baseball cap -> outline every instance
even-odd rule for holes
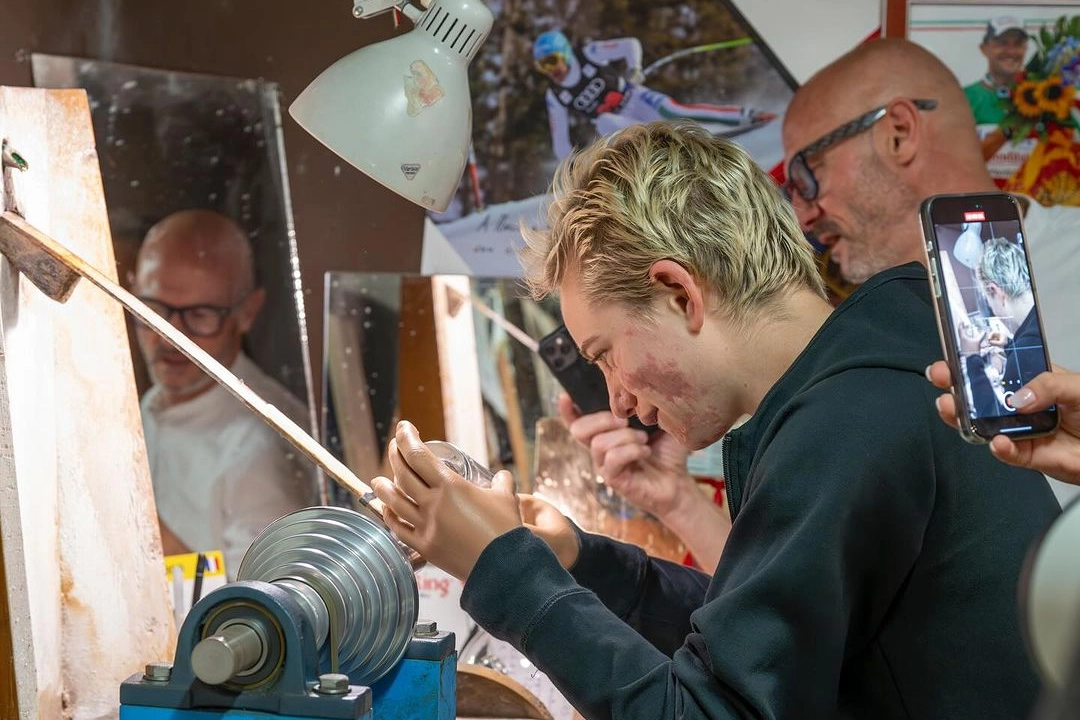
[[[1018,17],[1005,15],[992,18],[988,21],[984,42],[992,40],[1009,31],[1018,31],[1027,38],[1028,34],[1022,22]]]

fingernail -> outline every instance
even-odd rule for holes
[[[925,376],[927,380],[932,382],[930,374],[931,366],[932,365],[928,365],[924,370],[924,376]]]
[[[1035,393],[1030,389],[1026,387],[1022,387],[1010,397],[1010,401],[1013,406],[1018,409],[1030,404],[1035,401]]]

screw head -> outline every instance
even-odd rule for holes
[[[319,675],[319,682],[314,689],[318,694],[333,695],[343,695],[349,693],[349,678],[346,674],[332,673],[327,673]]]
[[[421,636],[429,636],[437,634],[438,630],[436,621],[432,620],[426,620],[422,619],[417,621],[414,627],[414,635]]]
[[[154,662],[146,664],[143,679],[148,681],[157,682],[168,682],[171,678],[172,664],[167,662]]]

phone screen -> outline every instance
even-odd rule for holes
[[[968,416],[970,430],[984,440],[996,434],[1040,434],[1056,426],[1056,416],[1052,421],[1016,413],[1009,398],[1031,379],[1050,368],[1022,226],[1015,204],[1008,196],[986,196],[954,196],[929,211],[933,232],[927,247],[938,302],[942,333],[950,333],[945,345],[957,384],[961,411]]]

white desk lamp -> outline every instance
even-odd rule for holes
[[[385,186],[426,209],[445,211],[462,177],[469,150],[472,117],[467,68],[488,35],[494,19],[481,0],[432,0],[423,11],[405,0],[354,0],[353,16],[365,19],[396,9],[415,24],[407,34],[367,46],[343,57],[323,72],[300,94],[288,111],[303,128],[345,160]]]

